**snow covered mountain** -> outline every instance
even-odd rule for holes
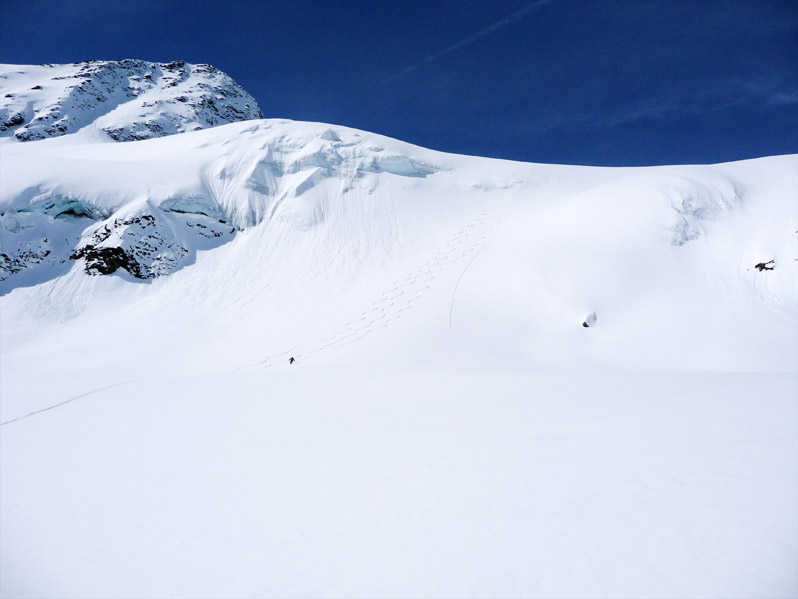
[[[134,141],[200,129],[242,120],[263,118],[257,102],[226,74],[207,64],[193,65],[181,61],[154,63],[138,60],[105,61],[92,60],[80,63],[60,65],[50,64],[34,66],[0,65],[0,137],[13,137],[20,141],[32,141],[73,133],[87,126],[115,141]]]
[[[296,291],[312,280],[310,293],[325,289],[317,278],[338,269],[337,280],[353,283],[388,272],[411,279],[414,268],[428,273],[413,284],[419,285],[445,264],[456,273],[479,250],[484,256],[468,273],[475,287],[457,299],[495,305],[480,321],[492,321],[500,339],[513,330],[529,329],[501,352],[521,362],[567,364],[588,348],[561,346],[576,333],[572,325],[599,323],[593,338],[608,335],[618,354],[599,343],[585,360],[623,364],[629,361],[684,369],[707,368],[792,369],[798,359],[794,337],[798,299],[798,239],[795,209],[795,155],[721,165],[616,169],[536,165],[441,154],[368,133],[321,124],[262,119],[130,144],[102,144],[80,134],[23,144],[9,142],[2,146],[4,173],[0,187],[0,255],[4,301],[25,297],[24,306],[37,305],[54,285],[89,290],[94,275],[111,275],[134,289],[143,281],[165,278],[177,297],[184,284],[214,287],[223,279],[237,302],[286,284],[279,272],[291,263]],[[526,345],[526,338],[547,339],[545,352]],[[254,262],[260,266],[240,283],[234,277]],[[479,268],[492,255],[498,279]],[[655,337],[680,340],[671,347],[667,341],[648,347]],[[472,348],[482,354],[487,337]],[[205,266],[225,262],[225,268]]]
[[[798,589],[798,435],[798,155],[777,156],[726,164],[623,168],[542,165],[445,154],[363,131],[327,124],[261,118],[253,99],[212,67],[125,61],[3,69],[4,131],[0,141],[0,561],[2,596],[410,596],[627,597],[793,596]]]

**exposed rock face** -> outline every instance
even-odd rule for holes
[[[126,270],[138,278],[149,278],[141,275],[141,271],[134,259],[119,246],[109,247],[98,247],[91,245],[86,245],[71,256],[72,259],[85,259],[85,270],[87,274],[96,274],[105,275],[114,273],[120,268]]]
[[[184,136],[185,146],[172,140],[152,140],[149,148],[168,147],[169,153],[154,152],[158,158],[148,159],[135,145],[106,143],[100,153],[93,152],[97,139],[81,140],[82,133],[71,135],[75,143],[69,163],[63,161],[59,144],[26,144],[4,143],[5,156],[32,155],[36,167],[19,168],[22,177],[5,176],[0,190],[0,256],[0,293],[60,276],[75,266],[90,275],[122,275],[147,280],[170,274],[192,263],[198,251],[209,250],[232,240],[237,232],[270,220],[303,232],[320,226],[351,198],[373,196],[382,181],[404,178],[408,187],[440,170],[424,160],[404,154],[405,148],[386,148],[355,131],[336,132],[318,125],[265,120],[256,122],[232,124],[194,136]],[[36,179],[47,155],[46,170],[57,173],[44,180]],[[182,151],[192,152],[197,164],[180,160]],[[3,189],[14,189],[2,198]],[[231,141],[242,143],[238,149]]]
[[[238,121],[264,118],[256,101],[227,75],[209,64],[192,65],[182,61],[155,63],[138,60],[90,61],[75,64],[26,66],[0,65],[0,136],[12,136],[21,141],[31,141],[73,133],[91,124],[115,141],[131,141],[164,136]]]
[[[66,216],[55,218],[43,211],[35,212],[9,212],[0,214],[0,282],[33,267],[61,264],[66,263],[69,249],[79,238],[80,228],[91,222],[89,219]]]
[[[183,213],[153,209],[151,214],[138,214],[120,218],[89,215],[87,210],[76,209],[74,213],[60,212],[54,217],[59,207],[46,211],[40,208],[52,202],[37,205],[40,210],[0,214],[0,283],[19,273],[46,268],[57,268],[70,262],[82,260],[83,270],[89,275],[107,275],[123,270],[138,279],[146,280],[170,274],[192,260],[197,249],[209,249],[232,239],[235,231],[230,225],[204,215]]]
[[[160,274],[167,274],[175,269],[180,260],[189,252],[182,244],[167,239],[156,223],[155,217],[150,214],[122,219],[116,219],[97,228],[89,237],[88,241],[84,241],[70,257],[72,259],[85,259],[85,273],[105,275],[110,274],[121,268],[140,279],[152,278]]]
[[[93,275],[107,275],[122,269],[138,279],[150,279],[169,274],[179,269],[190,254],[190,249],[198,245],[196,238],[227,240],[233,235],[233,228],[201,215],[181,216],[170,217],[162,211],[158,211],[159,217],[149,214],[110,219],[83,238],[76,249],[69,257],[74,260],[84,259],[84,272]]]
[[[755,265],[755,268],[759,270],[760,272],[765,271],[771,271],[775,269],[775,260],[771,260],[767,262],[761,262]]]
[[[47,239],[44,238],[42,246],[32,248],[20,247],[10,255],[6,253],[0,253],[0,280],[4,280],[12,274],[15,274],[30,266],[39,264],[49,256],[51,252],[46,246]]]

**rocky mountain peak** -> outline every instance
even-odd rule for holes
[[[13,137],[20,141],[30,141],[65,135],[89,128],[115,141],[132,141],[170,135],[238,121],[264,118],[255,99],[225,73],[208,64],[193,65],[182,61],[159,63],[128,59],[116,61],[93,60],[65,65],[49,64],[32,66],[0,65],[0,137]]]

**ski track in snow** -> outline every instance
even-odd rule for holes
[[[286,362],[293,356],[297,361],[314,357],[327,350],[359,341],[374,331],[385,328],[392,322],[398,319],[419,300],[446,265],[457,263],[470,256],[469,260],[455,285],[449,317],[449,326],[451,327],[454,296],[461,280],[481,249],[486,237],[503,221],[504,216],[490,210],[484,212],[468,225],[459,231],[447,242],[433,253],[422,265],[382,293],[380,299],[374,301],[370,307],[361,313],[358,319],[346,323],[344,328],[321,340],[298,345],[284,351],[270,355],[258,363],[246,365],[235,370],[256,369],[266,369]]]
[[[453,323],[453,313],[457,290],[465,274],[471,265],[479,254],[482,248],[481,243],[477,250],[466,265],[459,277],[455,285],[452,295],[452,300],[449,313],[449,328],[451,328]]]
[[[0,426],[4,426],[30,417],[41,413],[46,412],[65,405],[75,401],[95,394],[106,390],[124,385],[134,382],[140,379],[132,379],[130,380],[124,381],[108,385],[91,390],[72,397],[50,406],[36,410],[27,414],[19,416],[4,422],[0,423]]]

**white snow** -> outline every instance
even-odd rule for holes
[[[366,132],[323,124],[260,119],[126,144],[104,143],[86,131],[28,143],[0,139],[0,254],[6,257],[5,281],[0,282],[0,525],[0,593],[5,597],[239,596],[420,597],[791,597],[798,593],[798,156],[780,156],[720,165],[614,169],[528,164],[438,153]],[[108,276],[86,275],[87,258],[69,258],[89,246],[135,256],[147,279],[120,268]],[[773,259],[773,271],[755,268]]]
[[[293,371],[152,378],[106,390],[2,427],[2,593],[8,597],[575,597],[792,597],[796,591],[796,386],[793,374],[632,373],[573,376],[517,370],[318,369],[299,362]]]

